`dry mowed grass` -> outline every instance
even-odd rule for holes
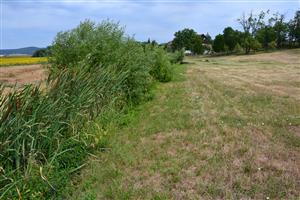
[[[42,65],[38,64],[39,65],[26,65],[10,66],[0,67],[0,84],[2,84],[5,86],[4,93],[7,93],[14,89],[23,87],[26,84],[38,84],[45,80],[47,76],[47,71]]]
[[[158,89],[158,93],[154,100],[126,116],[119,127],[112,127],[107,149],[92,158],[89,165],[73,183],[71,187],[75,194],[71,198],[78,199],[298,199],[300,195],[300,89],[300,49],[279,52],[245,56],[209,57],[195,57],[186,59],[189,64],[176,68],[177,77],[173,82],[161,85]]]

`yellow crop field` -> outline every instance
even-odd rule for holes
[[[0,57],[0,66],[15,65],[31,64],[35,64],[44,63],[48,62],[48,58],[46,57]]]

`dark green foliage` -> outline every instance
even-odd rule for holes
[[[273,27],[269,26],[265,26],[267,27],[262,28],[257,31],[256,36],[257,40],[262,44],[263,48],[268,49],[270,48],[269,45],[272,41],[275,41],[276,35],[276,33]]]
[[[276,39],[277,48],[282,48],[287,39],[288,27],[287,23],[284,22],[284,18],[285,16],[281,14],[277,13],[276,13],[273,18],[274,24],[273,28],[275,33]]]
[[[289,36],[289,40],[291,45],[294,46],[300,46],[300,10],[297,10],[295,14],[294,19],[290,20],[289,24],[288,22]]]
[[[32,57],[47,57],[51,56],[51,48],[49,45],[49,47],[42,49],[40,49],[34,52],[34,55],[33,53]]]
[[[217,52],[221,52],[225,51],[225,45],[224,36],[220,34],[215,37],[215,38],[212,46],[214,51]]]
[[[203,43],[201,36],[197,34],[197,32],[192,29],[184,29],[180,31],[179,31],[174,34],[175,37],[172,42],[172,46],[173,50],[183,50],[181,49],[191,50],[193,53],[198,54],[199,54],[203,53],[204,48],[203,50],[202,41]]]
[[[225,28],[223,32],[224,42],[226,46],[227,46],[229,51],[233,51],[235,47],[238,42],[238,38],[237,33],[230,27],[226,27],[228,28]]]
[[[151,97],[151,89],[154,79],[165,82],[172,79],[172,71],[168,56],[163,49],[153,46],[146,49],[131,38],[126,37],[122,28],[117,24],[108,21],[98,24],[87,21],[82,23],[76,28],[66,32],[59,33],[53,43],[51,50],[52,55],[50,59],[49,77],[46,83],[47,87],[43,90],[38,86],[28,85],[20,91],[15,91],[11,94],[0,96],[0,199],[14,199],[18,198],[29,199],[44,199],[57,198],[68,179],[69,175],[81,167],[88,151],[94,147],[105,144],[101,139],[105,133],[105,124],[100,124],[97,131],[89,132],[90,124],[97,119],[105,117],[105,113],[119,112],[129,106],[143,102]],[[5,87],[0,86],[0,91]]]
[[[204,48],[202,44],[203,42],[202,43],[202,39],[201,37],[197,35],[193,40],[192,42],[193,44],[191,49],[194,54],[202,54],[204,52]]]

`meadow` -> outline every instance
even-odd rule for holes
[[[68,187],[70,199],[202,199],[297,199],[300,195],[299,191],[300,141],[300,98],[299,94],[300,49],[253,55],[209,57],[198,56],[185,58],[186,64],[175,67],[175,76],[172,82],[160,85],[155,89],[156,95],[153,100],[138,107],[114,122],[106,132],[110,133],[104,138],[107,145],[101,152],[91,155],[88,163],[80,174],[76,176]]]
[[[37,64],[46,63],[48,62],[48,58],[44,57],[31,57],[27,56],[29,57],[0,57],[0,67],[3,66],[20,65],[28,65]]]
[[[251,55],[211,56],[191,56],[184,58],[183,51],[168,53],[161,47],[153,43],[141,43],[127,36],[122,27],[118,24],[107,21],[97,24],[87,20],[74,29],[58,33],[51,48],[51,55],[43,69],[40,65],[9,67],[16,71],[5,71],[0,77],[0,199],[133,199],[299,199],[300,161],[300,79],[300,49],[285,50]],[[20,88],[10,83],[11,91],[4,92],[9,82],[20,81],[17,75],[24,76],[26,70],[37,74],[34,80],[22,79]]]

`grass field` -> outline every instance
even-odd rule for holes
[[[247,56],[207,57],[195,57],[185,59],[189,64],[177,67],[175,81],[160,85],[157,89],[157,94],[154,100],[142,105],[118,122],[118,126],[112,126],[106,139],[108,146],[95,155],[91,156],[89,163],[73,181],[70,185],[70,199],[250,199],[296,199],[300,197],[300,102],[299,90],[300,84],[300,49],[272,53]]]
[[[29,65],[34,64],[47,63],[48,59],[45,57],[0,57],[0,66],[18,65]]]

